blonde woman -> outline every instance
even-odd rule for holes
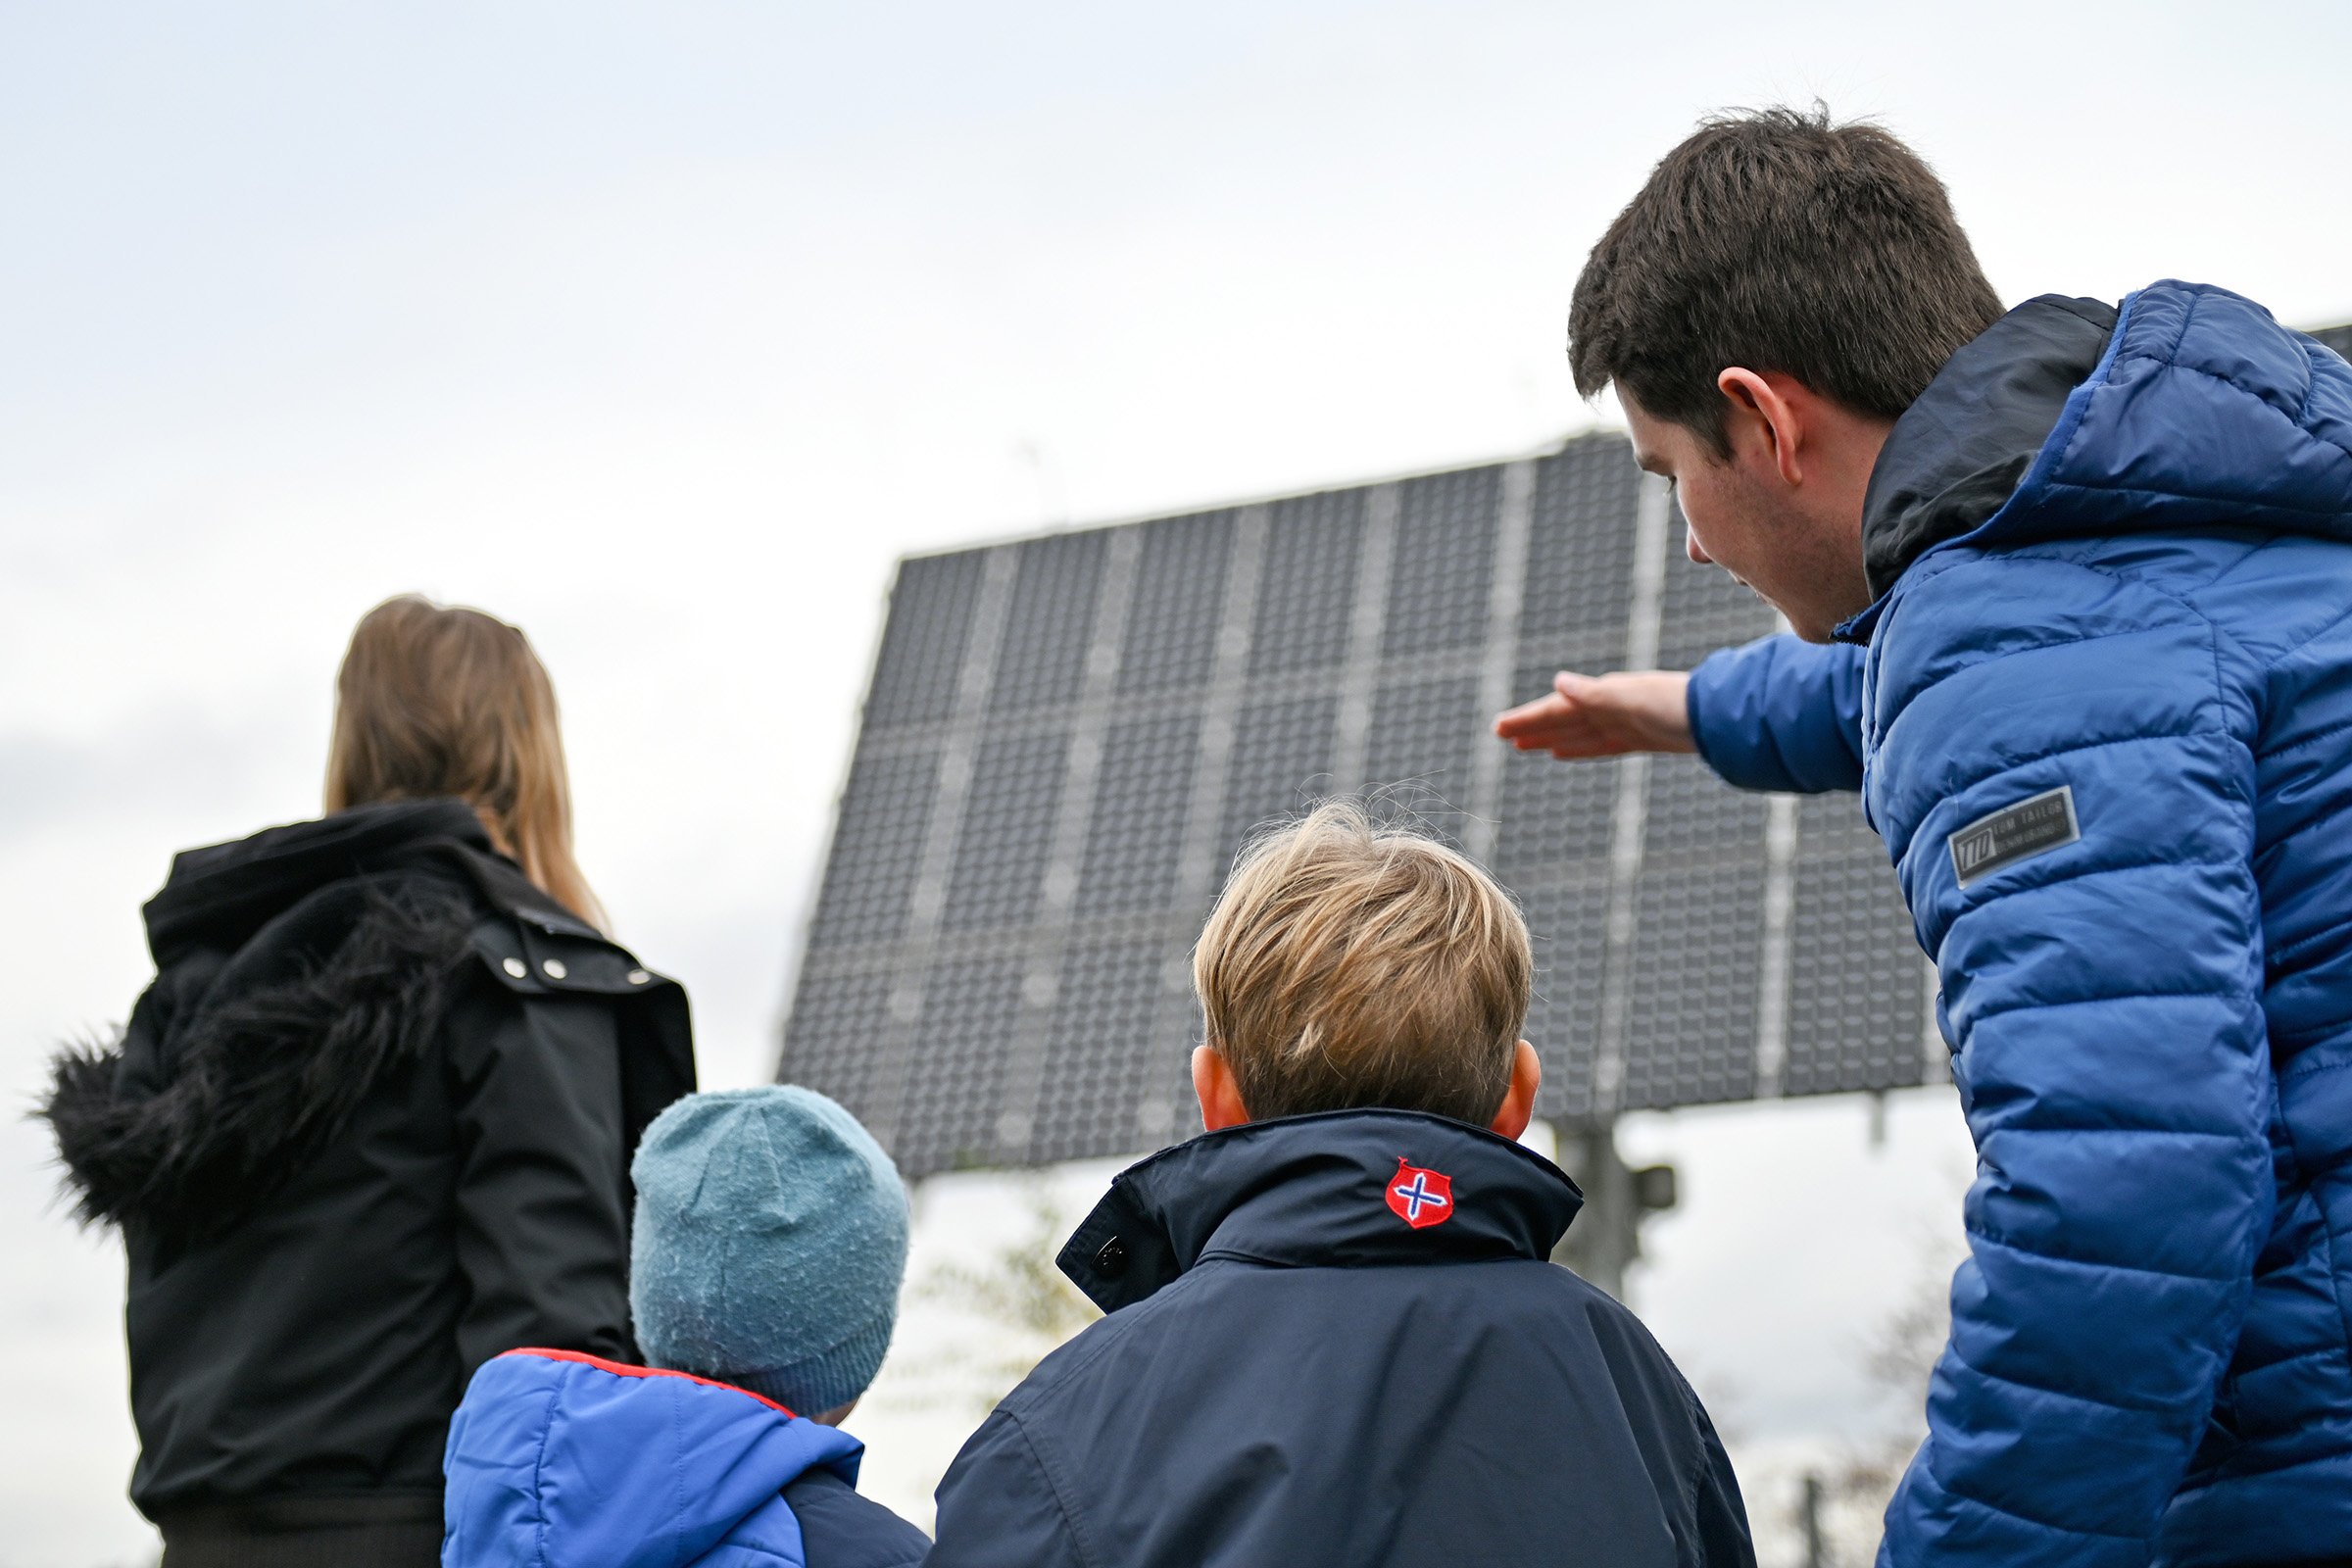
[[[121,1227],[128,1257],[127,1334],[134,1412],[142,1446],[130,1495],[163,1532],[168,1568],[424,1565],[438,1560],[445,1428],[474,1366],[526,1344],[633,1359],[627,1301],[628,1159],[646,1123],[695,1084],[685,996],[602,935],[603,914],[572,858],[567,786],[551,682],[520,632],[483,612],[402,596],[360,622],[340,673],[322,818],[182,854],[144,914],[158,973],[118,1041],[62,1054],[47,1110],[82,1216]]]

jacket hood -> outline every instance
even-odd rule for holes
[[[241,840],[183,852],[175,857],[165,885],[143,907],[151,952],[161,967],[198,946],[229,951],[243,947],[263,926],[309,896],[335,883],[412,863],[437,849],[488,856],[492,850],[482,822],[468,807],[456,799],[429,799],[356,808],[317,820],[270,828]]]
[[[1849,640],[1866,640],[1895,580],[1925,553],[1944,543],[2020,544],[2052,538],[2225,525],[2352,539],[2352,367],[2311,337],[2278,325],[2261,306],[2221,288],[2165,279],[2126,299],[2120,308],[2049,295],[2019,306],[1957,354],[1890,431],[1866,492],[1862,542],[1870,586],[1881,601],[1839,630]]]
[[[1485,1129],[1423,1112],[1359,1108],[1250,1123],[1193,1139],[1127,1169],[1056,1257],[1061,1270],[1106,1312],[1145,1299],[1208,1255],[1234,1256],[1278,1266],[1353,1267],[1547,1257],[1584,1202],[1577,1185],[1550,1161]]]
[[[478,1369],[452,1422],[445,1457],[445,1538],[442,1561],[449,1568],[524,1565],[540,1568],[616,1568],[696,1563],[725,1545],[729,1560],[806,1562],[799,1523],[780,1494],[786,1486],[821,1466],[854,1486],[863,1446],[848,1435],[801,1417],[755,1394],[689,1375],[625,1365],[568,1351],[524,1348],[493,1358]]]
[[[227,1228],[325,1149],[374,1084],[430,1048],[482,905],[511,908],[544,899],[510,861],[493,854],[475,813],[455,799],[367,807],[182,855],[145,911],[159,974],[119,1038],[61,1051],[45,1105],[80,1216],[91,1221],[147,1223],[173,1237],[198,1238]]]

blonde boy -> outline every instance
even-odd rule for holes
[[[1582,1200],[1568,1177],[1513,1141],[1529,1124],[1541,1076],[1537,1054],[1521,1038],[1532,969],[1525,924],[1506,894],[1462,855],[1338,802],[1253,844],[1234,871],[1195,952],[1206,1035],[1192,1063],[1205,1133],[1125,1171],[1060,1253],[1060,1267],[1109,1314],[1042,1363],[975,1434],[940,1487],[934,1568],[991,1565],[1461,1565],[1467,1563],[1752,1564],[1737,1483],[1698,1400],[1630,1311],[1546,1259]]]

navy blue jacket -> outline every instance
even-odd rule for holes
[[[2114,307],[2047,297],[2020,307],[1958,355],[1891,432],[1867,493],[1863,546],[1877,603],[1839,634],[1868,648],[1805,649],[1778,639],[1711,660],[1692,677],[1690,707],[1702,754],[1734,782],[1772,788],[1862,787],[1942,987],[1941,1024],[1981,1162],[1965,1210],[1972,1254],[1954,1282],[1952,1339],[1930,1391],[1929,1437],[1888,1512],[1887,1563],[2272,1564],[2352,1560],[2352,367],[2242,298],[2209,287],[2163,281]]]
[[[1360,1109],[1256,1123],[1195,1139],[1127,1170],[1062,1251],[1061,1266],[1109,1315],[1047,1358],[975,1434],[941,1484],[932,1568],[1381,1564],[1396,1568],[1585,1562],[1623,1567],[1753,1564],[1738,1485],[1699,1401],[1630,1310],[1546,1258],[1583,1200],[1551,1163],[1487,1131],[1422,1113]]]
[[[477,1371],[451,1426],[446,1457],[444,1568],[911,1568],[930,1545],[921,1532],[854,1491],[862,1446],[855,1437],[796,1415],[757,1394],[680,1373],[625,1365],[572,1352],[524,1349],[494,1357]]]

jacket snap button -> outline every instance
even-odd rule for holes
[[[523,978],[527,973],[527,968],[520,958],[509,957],[503,961],[503,967],[510,976],[516,978]]]
[[[650,973],[643,969],[632,969],[625,977],[628,983],[632,985],[643,985],[649,982],[651,978]]]
[[[551,958],[543,961],[542,968],[549,978],[559,980],[565,978],[567,971],[566,966],[560,960]]]
[[[1096,1254],[1095,1261],[1098,1270],[1107,1278],[1115,1279],[1123,1275],[1127,1268],[1128,1258],[1127,1250],[1119,1238],[1113,1237],[1104,1243]]]

